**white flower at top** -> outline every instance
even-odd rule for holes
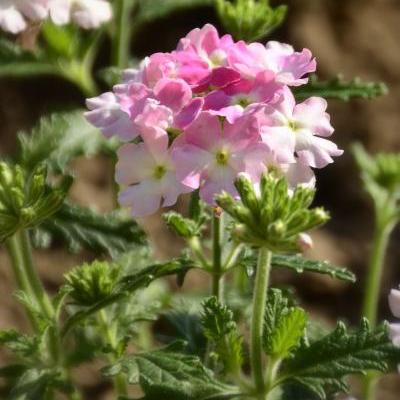
[[[2,0],[0,4],[0,28],[5,31],[14,34],[24,31],[27,27],[30,21],[36,22],[44,20],[49,17],[56,25],[64,25],[69,23],[73,23],[85,29],[95,29],[112,18],[112,8],[110,3],[105,0]]]

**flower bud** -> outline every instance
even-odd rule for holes
[[[313,241],[310,235],[309,235],[305,233],[301,233],[298,237],[298,241],[297,242],[298,246],[302,252],[305,252],[313,248]]]

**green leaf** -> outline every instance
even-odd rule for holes
[[[108,153],[113,153],[116,148],[116,142],[107,140],[102,136],[100,132],[86,121],[81,110],[62,113],[55,113],[41,119],[36,127],[29,133],[22,132],[18,136],[21,149],[20,164],[28,170],[32,170],[40,163],[45,162],[51,170],[57,173],[64,173],[66,170],[71,160],[79,156],[91,157],[101,152]]]
[[[4,331],[0,331],[0,346],[4,346],[16,354],[20,356],[29,358],[36,354],[39,350],[40,344],[40,338],[36,336],[31,336],[23,335],[18,332],[14,330],[8,330]]]
[[[371,331],[368,321],[364,320],[356,332],[349,332],[344,324],[340,323],[332,333],[310,344],[305,343],[295,351],[292,358],[287,360],[281,372],[280,382],[297,383],[312,391],[321,399],[327,399],[326,392],[327,388],[336,392],[344,392],[348,389],[344,379],[347,375],[356,374],[364,374],[370,370],[385,372],[392,366],[399,361],[400,349],[393,346],[389,338],[386,324]]]
[[[183,258],[179,258],[165,263],[159,263],[151,265],[133,274],[125,276],[119,280],[115,287],[114,291],[108,296],[104,298],[100,301],[81,311],[79,311],[67,320],[63,329],[63,335],[66,335],[73,327],[91,316],[95,313],[103,309],[124,299],[137,290],[146,287],[155,280],[169,275],[182,274],[186,273],[189,269],[193,267],[190,260]]]
[[[283,359],[287,357],[293,349],[297,347],[305,333],[305,329],[307,318],[305,311],[298,307],[289,307],[287,299],[282,296],[282,291],[275,289],[269,290],[263,335],[263,346],[266,353],[276,359]]]
[[[201,362],[199,358],[183,354],[176,352],[174,348],[168,347],[167,348],[150,352],[129,356],[120,363],[122,369],[132,371],[138,375],[140,385],[145,395],[144,400],[219,400],[235,398],[239,395],[238,389],[232,386],[225,385],[214,378],[212,371],[208,370]],[[132,364],[136,364],[137,370],[132,368]]]
[[[222,363],[225,372],[239,372],[243,362],[243,339],[238,330],[232,311],[226,306],[219,303],[216,297],[211,297],[203,303],[203,309],[202,324],[204,329],[204,333],[207,338],[215,344],[213,350],[218,361]]]
[[[38,247],[47,247],[51,244],[52,240],[60,239],[66,242],[71,252],[77,252],[83,249],[87,249],[101,254],[109,253],[113,258],[135,246],[146,244],[145,234],[139,226],[132,218],[124,216],[118,212],[106,214],[100,214],[89,209],[64,203],[60,210],[50,219],[41,224],[39,228],[35,230],[33,238],[34,244]]]
[[[294,89],[295,97],[300,100],[306,99],[313,96],[318,96],[330,99],[337,99],[345,101],[348,101],[353,98],[371,99],[388,94],[388,88],[384,83],[380,82],[379,83],[362,81],[360,78],[356,78],[350,81],[345,81],[340,75],[330,80],[324,81],[320,81],[314,74],[310,79],[308,84]]]
[[[78,29],[74,25],[60,26],[54,24],[50,22],[45,22],[41,27],[41,33],[45,38],[46,42],[46,46],[53,52],[54,52],[56,57],[61,56],[70,59],[76,57],[78,53],[80,40],[79,42]]]
[[[321,274],[325,274],[337,279],[353,283],[357,280],[354,274],[346,268],[333,266],[333,265],[326,261],[320,261],[307,259],[299,255],[280,255],[274,254],[272,260],[272,264],[274,267],[287,268],[294,270],[298,273],[309,272],[317,273]]]
[[[233,35],[236,40],[254,41],[265,37],[281,25],[286,17],[287,11],[287,6],[282,5],[274,8],[269,5],[269,0],[216,0],[215,3],[218,14],[222,23],[227,31]]]

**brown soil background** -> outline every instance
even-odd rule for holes
[[[317,57],[319,77],[328,78],[340,73],[349,79],[358,76],[366,80],[385,81],[391,90],[388,95],[372,101],[357,100],[346,103],[331,100],[329,109],[336,129],[334,140],[346,151],[355,140],[363,142],[370,151],[400,151],[400,0],[291,0],[288,22],[276,33],[274,38],[291,43],[297,48],[309,47]],[[359,281],[354,285],[348,285],[314,275],[294,276],[290,274],[275,275],[275,280],[293,285],[304,305],[317,316],[331,322],[338,317],[356,324],[360,314],[360,305],[373,225],[373,216],[370,203],[362,191],[356,170],[350,154],[346,152],[335,164],[318,173],[318,191],[317,202],[332,212],[332,221],[322,230],[314,234],[315,248],[311,255],[320,259],[327,259],[339,265],[346,265],[356,273]],[[0,154],[2,158],[17,152],[16,135],[17,130],[30,128],[43,113],[67,107],[82,106],[84,100],[76,89],[64,82],[50,78],[20,81],[2,80],[0,87]],[[134,40],[132,51],[137,57],[173,48],[177,39],[193,27],[209,22],[217,22],[212,11],[205,8],[195,12],[179,14],[165,20],[160,20],[144,28]],[[70,195],[74,201],[105,211],[112,208],[109,162],[100,158],[76,161],[73,166],[78,178]],[[0,249],[0,329],[13,327],[26,328],[26,323],[21,310],[12,297],[15,286],[5,253]],[[55,290],[60,283],[63,273],[89,255],[72,256],[58,248],[48,252],[37,251],[35,256],[43,279],[49,290]],[[380,317],[391,319],[387,304],[387,292],[400,282],[399,249],[400,237],[398,230],[393,236],[386,264],[380,308]],[[150,234],[161,258],[178,253],[179,246],[162,225],[159,215],[142,221]],[[89,400],[110,398],[107,385],[99,385],[99,375],[95,365],[78,373]],[[379,400],[395,400],[400,398],[400,379],[395,375],[381,381]],[[190,275],[185,288],[205,283],[201,277]]]

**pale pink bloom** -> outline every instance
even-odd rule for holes
[[[50,0],[16,0],[15,3],[20,11],[28,18],[33,21],[38,21],[43,20],[48,17],[49,10],[49,6]]]
[[[211,110],[213,114],[226,117],[231,124],[249,107],[253,107],[259,103],[265,103],[271,101],[276,94],[280,86],[276,84],[273,73],[268,71],[258,74],[255,80],[240,80],[226,86],[219,90],[216,90],[208,94],[205,98],[204,110]]]
[[[305,233],[301,233],[298,237],[298,244],[301,250],[304,252],[311,250],[313,247],[313,241],[310,235]]]
[[[64,25],[72,22],[85,29],[95,29],[107,22],[112,18],[112,8],[109,2],[105,0],[51,0],[50,5],[50,15],[53,22],[58,25]]]
[[[10,0],[4,0],[0,5],[0,26],[2,30],[15,34],[16,34],[26,29],[27,25],[25,20],[23,16],[16,6],[14,1]]]
[[[220,38],[218,32],[214,26],[210,24],[207,24],[201,28],[194,29],[184,38],[180,40],[177,51],[192,52],[198,55],[200,59],[206,62],[210,68],[225,66],[228,66],[228,62],[230,51],[234,44],[233,40],[231,35],[225,35]]]
[[[326,113],[327,103],[323,98],[316,97],[312,97],[297,105],[291,90],[285,87],[279,100],[272,104],[265,105],[261,114],[261,136],[263,141],[276,156],[278,163],[291,163],[295,162],[294,153],[296,153],[300,163],[316,168],[322,168],[333,161],[332,157],[340,156],[343,152],[332,142],[322,137],[328,137],[332,134],[334,130],[330,123],[330,116]]]
[[[260,43],[252,43],[248,45],[244,42],[240,40],[230,51],[230,65],[242,73],[245,77],[254,78],[260,72],[267,70],[274,72],[276,81],[281,84],[293,86],[298,86],[307,83],[308,79],[303,77],[316,70],[316,62],[309,49],[304,49],[300,52],[295,52],[292,46],[273,41],[268,42],[265,47]]]
[[[127,141],[134,139],[137,135],[137,132],[130,118],[129,113],[123,110],[116,95],[110,91],[97,97],[88,99],[86,101],[86,105],[90,111],[86,112],[85,115],[86,119],[93,125],[101,130],[104,135],[109,138],[117,134],[122,140]]]
[[[150,138],[144,142],[137,144],[128,143],[122,146],[118,152],[118,162],[116,168],[116,180],[122,187],[119,197],[120,204],[131,209],[132,216],[139,217],[150,215],[156,212],[161,206],[166,207],[175,204],[179,195],[191,191],[191,189],[185,186],[177,180],[173,164],[168,149],[168,135],[161,135],[156,138]]]
[[[247,114],[236,120],[234,125],[227,121],[221,122],[220,118],[205,110],[187,129],[178,145],[174,146],[173,153],[178,178],[186,185],[193,189],[200,188],[200,195],[202,199],[210,204],[214,203],[215,195],[224,191],[236,195],[236,190],[234,186],[234,181],[239,173],[246,173],[252,178],[259,179],[253,175],[259,171],[258,165],[265,155],[261,149],[266,149],[264,145],[258,142],[259,135],[255,115]]]
[[[400,290],[392,289],[389,295],[389,304],[391,311],[395,317],[400,318]]]

